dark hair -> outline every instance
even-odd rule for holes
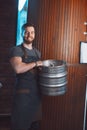
[[[34,28],[34,24],[30,23],[25,23],[22,27],[23,30],[27,27],[33,26]]]

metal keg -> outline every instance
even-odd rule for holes
[[[45,95],[52,96],[62,95],[66,93],[67,89],[67,67],[66,62],[61,60],[56,60],[50,59],[48,60],[44,60],[43,62],[43,66],[40,68],[39,73],[39,81],[41,93]]]

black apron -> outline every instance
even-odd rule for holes
[[[34,118],[34,116],[37,111],[41,101],[41,98],[39,90],[37,75],[32,70],[27,72],[26,72],[22,74],[18,74],[17,76],[16,91],[15,89],[14,100],[13,104],[12,119],[12,126],[13,130],[29,130],[27,129],[31,127],[30,126]],[[28,57],[23,57],[23,62],[30,63],[28,62],[33,62],[38,60],[38,57],[26,56]],[[17,93],[18,89],[19,90],[21,89],[29,89],[29,93]]]

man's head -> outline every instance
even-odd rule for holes
[[[24,42],[28,44],[32,43],[35,38],[35,29],[33,25],[31,24],[25,23],[27,24],[24,24],[22,28],[23,32],[23,38]]]

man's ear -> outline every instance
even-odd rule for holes
[[[24,38],[25,30],[22,30],[21,34],[22,38],[23,36]]]

